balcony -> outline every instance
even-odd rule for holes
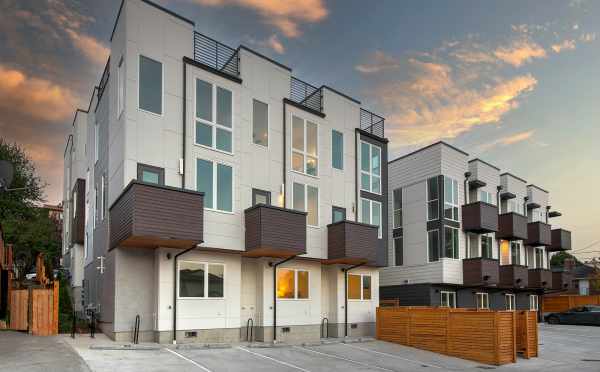
[[[464,285],[478,285],[493,286],[499,284],[499,262],[497,259],[483,258],[472,258],[468,259],[463,259],[463,281]]]
[[[528,286],[529,280],[529,274],[527,266],[517,265],[502,265],[499,267],[500,277],[500,284],[503,286],[513,288],[524,288]]]
[[[537,288],[548,289],[552,287],[552,283],[553,279],[551,271],[546,269],[537,268],[535,269],[529,269],[529,287],[533,288]]]
[[[468,204],[462,206],[462,222],[463,230],[467,232],[472,232],[480,234],[482,233],[497,232],[498,230],[498,210],[496,206],[483,202],[476,202]]]
[[[572,289],[573,289],[572,281],[574,276],[569,272],[552,272],[552,290],[558,290],[566,291]]]
[[[551,252],[571,250],[571,232],[563,229],[555,229],[551,231],[551,246],[547,247],[547,251]]]
[[[361,263],[375,265],[376,263],[376,251],[378,244],[378,230],[377,226],[350,221],[345,220],[328,225],[328,259],[323,262],[327,264],[357,264]]]
[[[385,120],[384,118],[369,111],[361,108],[360,111],[360,129],[380,138],[385,138]]]
[[[258,204],[245,210],[245,244],[246,252],[244,255],[248,257],[278,257],[283,258],[306,253],[306,245],[307,213],[263,204]]]
[[[290,90],[290,96],[287,102],[295,106],[308,111],[318,116],[324,117],[323,110],[323,88],[318,88],[308,83],[294,77],[291,77]]]
[[[496,239],[513,240],[526,240],[528,236],[528,232],[527,219],[525,216],[512,212],[508,213],[505,213],[498,216],[498,226],[499,228],[496,234]]]
[[[526,245],[535,246],[546,246],[551,245],[552,240],[551,237],[551,229],[550,225],[542,222],[530,222],[527,226],[527,232],[528,230],[527,239],[525,242]]]
[[[198,62],[204,69],[227,78],[231,78],[237,82],[241,82],[240,75],[240,66],[239,49],[232,48],[198,32],[194,32],[194,61]]]
[[[120,246],[129,247],[155,248],[159,247],[180,248],[188,248],[203,242],[203,194],[199,192],[145,183],[138,181],[132,181],[110,208],[110,249]]]
[[[71,215],[71,244],[84,244],[85,232],[85,192],[86,188],[84,179],[77,179],[72,192]]]

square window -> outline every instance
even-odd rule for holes
[[[211,147],[213,146],[212,133],[212,126],[206,124],[201,122],[196,122],[196,143],[206,146]]]
[[[179,261],[179,297],[205,297],[205,275],[206,265],[202,263]]]

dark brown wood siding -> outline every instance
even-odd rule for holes
[[[113,248],[119,245],[156,247],[160,246],[171,247],[186,247],[203,242],[203,194],[195,191],[181,189],[144,183],[139,181],[132,181],[117,200],[110,208],[110,247]]]
[[[528,234],[527,217],[513,212],[509,213],[505,213],[498,216],[498,220],[499,228],[496,234],[496,239],[515,240],[527,240]]]
[[[549,270],[536,268],[538,269],[529,269],[529,287],[534,288],[542,288],[546,289],[551,288],[552,284],[552,272]]]
[[[469,259],[463,259],[463,283],[466,285],[495,285],[499,283],[499,261],[495,259],[483,258],[471,258]]]
[[[377,265],[378,234],[378,230],[377,226],[345,220],[328,225],[328,260],[333,262],[337,260],[341,262],[345,261],[349,262],[353,261],[360,262],[364,262],[370,265]]]
[[[498,208],[494,205],[483,202],[476,202],[468,204],[462,206],[462,219],[464,231],[479,233],[498,232]]]
[[[551,231],[551,238],[552,242],[550,246],[546,249],[551,252],[569,250],[571,250],[571,232],[563,229],[555,229]]]
[[[265,256],[296,255],[306,253],[306,225],[307,213],[272,206],[259,204],[245,210],[245,245],[247,253],[259,256]]]
[[[527,226],[528,233],[528,237],[525,243],[526,245],[535,246],[546,246],[551,244],[551,229],[550,225],[542,222],[530,222]]]
[[[567,291],[573,289],[573,285],[572,283],[573,279],[573,275],[569,272],[552,272],[552,290],[560,290]]]
[[[503,286],[517,288],[523,288],[528,287],[529,283],[529,274],[527,266],[517,265],[502,265],[499,267],[500,277],[500,284]]]
[[[84,179],[77,179],[72,192],[72,198],[75,197],[72,201],[75,206],[75,216],[71,215],[71,244],[84,244],[85,234],[85,196],[86,188]]]

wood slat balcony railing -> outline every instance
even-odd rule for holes
[[[497,259],[485,258],[475,258],[463,259],[463,283],[466,285],[478,285],[491,286],[499,284],[499,262]]]
[[[529,287],[533,288],[548,289],[552,287],[552,273],[550,270],[539,268],[529,269]]]
[[[546,246],[550,245],[552,241],[551,236],[551,229],[550,225],[542,222],[530,222],[527,226],[528,236],[525,242],[526,245],[535,246]]]
[[[498,210],[495,205],[479,201],[479,202],[470,203],[462,206],[462,226],[464,231],[476,233],[480,234],[483,233],[498,232]]]
[[[526,240],[528,236],[527,218],[524,216],[517,213],[511,212],[510,213],[506,213],[498,215],[498,222],[499,228],[496,234],[496,239],[513,240]]]
[[[572,247],[571,242],[571,232],[563,229],[552,229],[551,232],[551,245],[546,249],[550,252],[563,251],[571,250]]]
[[[376,251],[378,244],[378,226],[344,220],[328,225],[328,258],[323,262],[329,264],[357,264],[362,263],[372,265],[376,265]]]
[[[500,285],[505,287],[514,288],[524,288],[528,287],[529,283],[529,272],[527,266],[519,265],[502,265],[499,267],[500,277]]]

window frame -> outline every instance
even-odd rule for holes
[[[431,177],[426,180],[425,185],[426,191],[425,189],[426,195],[426,208],[427,222],[431,221],[435,221],[440,219],[439,203],[440,201],[440,193],[439,180],[438,176],[434,176],[436,177]],[[429,182],[431,181],[435,182],[437,191],[437,198],[429,200]],[[429,210],[430,210],[429,206],[432,202],[436,204],[435,212],[436,210],[436,217],[432,219],[429,214]]]
[[[403,188],[400,187],[393,190],[392,194],[393,220],[393,228],[401,228],[403,225]],[[400,206],[397,210],[396,208],[396,204],[397,200],[396,198],[397,194],[395,193],[399,192],[400,198]],[[398,224],[397,217],[397,212],[399,212],[399,222]]]
[[[352,301],[357,302],[359,301],[364,302],[373,300],[373,279],[371,274],[367,274],[361,273],[351,274],[349,272],[346,279],[347,283],[347,294],[348,301]],[[350,276],[356,276],[360,277],[360,298],[358,299],[354,298],[350,298],[348,293],[350,292]],[[370,298],[365,298],[364,293],[364,278],[369,276],[370,284]]]
[[[321,196],[319,187],[311,185],[304,183],[296,182],[292,182],[292,186],[291,190],[292,194],[291,196],[292,204],[292,209],[298,210],[294,208],[294,197],[293,193],[295,184],[303,186],[303,192],[304,210],[299,210],[299,211],[307,213],[307,227],[318,228],[320,227],[321,218],[320,217],[320,207],[321,203],[320,202]],[[313,225],[309,224],[308,212],[308,186],[317,190],[317,206],[316,210],[317,224]]]
[[[481,234],[480,237],[479,241],[480,247],[480,257],[482,258],[486,258],[493,259],[493,237],[489,234]],[[489,256],[484,256],[484,239],[486,240],[486,244],[489,244]]]
[[[523,247],[521,241],[511,241],[510,244],[510,261],[511,265],[521,265],[521,254]],[[517,259],[518,262],[515,262],[513,258],[514,258],[513,249],[514,245],[518,247],[518,254],[516,255]]]
[[[193,116],[194,124],[194,145],[229,155],[235,155],[235,134],[234,130],[235,116],[234,112],[235,104],[234,92],[230,89],[203,78],[195,77],[194,80],[194,94],[193,98],[194,106]],[[211,114],[212,122],[198,116],[197,97],[197,81],[201,81],[211,86]],[[231,126],[230,128],[224,125],[217,123],[218,99],[218,88],[226,90],[231,93]],[[220,129],[230,132],[231,136],[231,151],[229,151],[217,148],[217,130]],[[210,127],[211,129],[211,146],[199,143],[197,133],[197,127],[199,122]]]
[[[371,199],[360,197],[360,205],[359,222],[373,225],[378,227],[378,239],[382,239],[383,235],[383,222],[382,220],[383,216],[382,203]],[[362,218],[363,215],[362,210],[363,201],[369,201],[369,221],[363,221]],[[379,225],[372,224],[373,218],[373,204],[378,204],[380,213],[379,220]]]
[[[492,193],[489,192],[485,190],[479,190],[478,195],[478,199],[480,202],[484,202],[490,204],[495,205]],[[486,195],[485,200],[483,200],[481,199],[485,199],[481,196]]]
[[[311,121],[293,113],[291,113],[290,128],[290,171],[310,177],[319,178],[320,176],[320,162],[319,149],[320,145],[319,132],[319,124],[313,121]],[[295,117],[303,121],[303,150],[294,149],[294,133],[293,129],[294,121],[294,117]],[[308,134],[308,123],[312,124],[316,126],[316,155],[311,155],[307,152]],[[294,153],[301,155],[303,158],[303,170],[301,171],[294,169],[293,164],[293,159]],[[316,159],[316,174],[314,175],[307,173],[307,169],[308,157]]]
[[[506,294],[505,295],[505,310],[512,311],[516,310],[516,298],[515,294],[508,293]]]
[[[258,195],[262,195],[266,197],[267,201],[266,205],[272,205],[271,202],[271,192],[269,191],[264,190],[255,188],[252,188],[252,206],[254,206],[258,204],[260,204],[256,202],[256,196]]]
[[[270,146],[270,105],[267,103],[253,97],[252,102],[252,114],[251,137],[251,143],[254,145],[260,146],[261,148],[268,149]],[[266,115],[267,121],[266,125],[267,139],[267,145],[256,143],[254,139],[255,120],[254,119],[255,107],[254,105],[255,101],[267,106],[267,117]],[[232,119],[233,117],[233,107],[232,109]],[[233,95],[232,97],[232,105],[233,103]],[[232,125],[233,128],[233,122]]]
[[[534,268],[539,269],[543,269],[544,267],[544,249],[539,247],[534,247],[534,256],[533,254],[534,260]],[[540,252],[539,257],[540,255],[541,262],[538,262],[538,252]]]
[[[456,308],[456,292],[454,291],[440,291],[440,307],[452,308]],[[444,304],[444,295],[446,295],[447,303],[447,305]],[[452,305],[450,305],[450,298],[452,298]]]
[[[459,222],[460,216],[459,208],[460,200],[460,188],[458,184],[458,181],[448,176],[444,176],[443,187],[444,185],[444,199],[443,218],[452,221]],[[446,201],[446,182],[449,182],[451,186],[452,202]],[[452,206],[452,217],[446,217],[446,205]],[[454,215],[456,211],[456,216]],[[456,196],[456,200],[454,200]]]
[[[427,249],[428,261],[429,263],[433,262],[437,262],[442,258],[440,254],[440,232],[439,228],[434,228],[436,229],[427,230],[426,237]],[[434,231],[437,236],[437,259],[433,260],[432,259],[430,252],[431,249],[430,244],[430,233],[431,233]]]
[[[124,111],[125,107],[125,87],[126,83],[125,74],[125,61],[122,55],[117,66],[117,95],[118,103],[117,118],[121,117]]]
[[[276,275],[277,280],[275,284],[276,286],[276,300],[281,301],[307,301],[311,300],[311,291],[310,287],[311,283],[311,275],[310,270],[306,269],[298,268],[293,268],[284,267],[280,268],[276,268],[275,270],[286,270],[294,272],[294,298],[282,298],[277,295],[277,290],[279,283],[278,276]],[[298,298],[298,272],[306,272],[307,274],[308,282],[307,286],[308,290],[308,296],[305,298]]]
[[[529,307],[531,311],[539,311],[539,297],[536,295],[529,295]]]
[[[331,134],[331,163],[332,169],[343,171],[345,167],[344,154],[344,133],[335,129],[332,129]],[[336,167],[334,164],[334,159],[335,155],[334,150],[334,136],[335,132],[341,136],[341,168]]]
[[[146,164],[141,163],[137,163],[137,180],[143,182],[143,171],[147,171],[158,174],[158,183],[155,185],[164,186],[165,184],[165,179],[164,168],[154,166]]]
[[[332,223],[334,223],[344,221],[346,220],[346,208],[336,206],[332,206],[332,220],[331,218]],[[333,218],[336,211],[342,212],[343,218],[341,221],[334,221],[334,218]]]
[[[206,207],[206,203],[204,203],[204,209],[215,212],[229,214],[234,214],[235,208],[235,167],[232,165],[227,163],[214,160],[209,160],[204,158],[196,157],[195,178],[195,187],[196,191],[201,191],[198,188],[198,161],[201,160],[211,163],[212,167],[212,198],[212,208]],[[232,173],[231,188],[231,201],[232,211],[221,210],[217,208],[218,196],[218,166],[219,164],[230,168]]]
[[[475,294],[476,298],[476,307],[479,311],[479,309],[485,310],[489,310],[489,294],[485,292],[478,292]],[[480,298],[481,300],[481,305],[483,306],[480,306]],[[486,300],[484,302],[483,298],[484,299]]]
[[[360,140],[359,148],[360,150],[360,159],[358,172],[360,173],[359,181],[360,185],[360,190],[363,191],[378,195],[382,195],[383,187],[382,179],[383,163],[383,154],[381,146],[376,145],[366,141]],[[380,165],[380,174],[378,175],[373,173],[373,168],[372,155],[374,147],[379,149]],[[369,161],[369,170],[367,171],[362,170],[362,166],[363,152],[362,147],[363,143],[369,147],[368,159]],[[379,192],[372,191],[372,181],[373,177],[379,177]],[[364,189],[362,183],[362,177],[363,173],[369,177],[369,189]]]
[[[456,259],[460,259],[460,243],[459,228],[455,228],[451,226],[445,225],[443,226],[444,230],[444,245],[443,254],[444,252],[443,258]],[[453,248],[453,253],[456,253],[456,257],[448,257],[446,254],[446,231],[447,229],[451,229],[456,235],[456,239],[453,239],[453,242],[456,242],[457,246]]]
[[[393,237],[393,243],[394,261],[394,266],[403,266],[403,257],[404,249],[403,240],[403,236]],[[398,254],[398,246],[396,245],[397,241],[401,241],[400,250],[400,256]],[[398,257],[400,257],[400,262],[399,264],[398,262]]]
[[[164,82],[164,64],[163,62],[143,54],[138,53],[138,58],[137,79],[138,93],[137,91],[138,110],[149,114],[154,115],[161,117],[164,116],[164,93],[165,89]],[[140,72],[141,57],[149,59],[153,61],[161,64],[161,112],[160,114],[144,109],[140,107],[140,87],[141,83]]]
[[[188,260],[179,260],[177,263],[177,280],[176,284],[177,290],[177,300],[222,300],[226,299],[226,285],[225,283],[227,274],[226,264],[222,262],[217,262],[201,261],[186,259]],[[204,274],[204,297],[186,297],[180,296],[180,279],[181,263],[191,263],[205,265]],[[216,266],[223,266],[223,296],[219,297],[208,297],[209,289],[209,280],[208,282],[209,265]]]

